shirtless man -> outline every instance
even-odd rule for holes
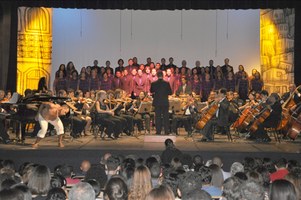
[[[37,135],[37,138],[35,142],[32,146],[33,148],[37,148],[39,144],[40,141],[45,137],[48,127],[48,123],[51,123],[54,127],[57,133],[58,137],[58,146],[60,147],[64,147],[63,143],[62,142],[64,132],[64,128],[62,123],[59,117],[60,115],[64,115],[69,111],[66,108],[59,105],[48,102],[46,102],[42,104],[41,105],[38,112],[37,119],[39,121],[41,128]]]

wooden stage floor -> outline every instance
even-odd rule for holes
[[[35,139],[27,136],[25,145],[15,144],[0,144],[0,159],[12,159],[19,164],[26,161],[31,161],[39,163],[45,163],[52,166],[62,162],[77,165],[84,159],[88,159],[93,162],[100,159],[101,155],[107,152],[126,155],[131,154],[135,154],[142,157],[146,157],[155,154],[160,154],[164,149],[164,140],[168,137],[174,138],[176,147],[182,151],[192,155],[201,154],[204,159],[209,159],[215,155],[223,157],[225,166],[230,166],[233,161],[241,161],[245,156],[258,157],[268,157],[275,159],[282,157],[289,159],[298,159],[301,163],[301,138],[298,138],[296,141],[282,140],[281,143],[276,143],[274,138],[271,136],[272,142],[264,144],[246,140],[243,138],[236,138],[234,142],[229,142],[226,136],[222,135],[215,135],[215,142],[208,142],[204,143],[196,141],[202,137],[196,134],[193,138],[186,138],[183,130],[180,130],[180,136],[165,136],[165,138],[158,138],[163,142],[152,142],[148,141],[150,136],[139,135],[139,137],[127,136],[122,136],[117,140],[107,139],[102,141],[99,137],[95,140],[94,136],[87,136],[72,140],[68,133],[64,140],[65,148],[61,148],[57,147],[57,136],[53,136],[47,137],[42,140],[38,149],[33,149],[31,146]]]
[[[88,150],[133,150],[160,151],[164,150],[164,140],[167,138],[175,138],[175,144],[178,149],[185,151],[206,151],[223,152],[227,151],[232,152],[263,152],[286,153],[301,153],[301,137],[294,141],[288,140],[283,140],[279,143],[271,136],[272,141],[269,143],[257,143],[253,141],[246,140],[242,135],[241,138],[233,137],[234,141],[230,142],[225,135],[220,135],[216,134],[214,142],[198,142],[197,140],[201,138],[201,135],[194,134],[194,138],[186,138],[185,133],[181,130],[179,136],[164,136],[164,138],[156,139],[158,141],[163,141],[161,142],[153,142],[146,138],[144,134],[137,137],[122,135],[118,140],[107,139],[103,140],[98,136],[95,140],[94,136],[83,136],[77,139],[72,139],[67,133],[64,139],[65,148],[57,148],[57,136],[52,136],[44,138],[40,143],[39,148],[34,150],[58,149],[63,150],[77,149]],[[32,150],[31,144],[36,140],[27,136],[25,145],[17,144],[0,144],[0,150]],[[151,135],[147,135],[147,137],[151,136],[156,137],[152,132]]]

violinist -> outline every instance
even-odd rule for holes
[[[197,110],[195,104],[194,98],[191,96],[190,95],[185,103],[185,104],[182,108],[183,113],[181,114],[174,114],[172,119],[171,130],[173,134],[174,132],[177,136],[178,134],[177,129],[180,123],[182,123],[184,127],[188,137],[191,137],[192,135],[192,123],[194,114],[198,111]]]
[[[213,130],[214,126],[223,127],[228,126],[229,110],[229,106],[230,104],[226,97],[227,91],[225,88],[221,88],[218,92],[217,97],[216,95],[215,103],[219,104],[218,105],[218,108],[216,112],[212,118],[207,122],[203,129],[203,137],[200,141],[202,142],[213,141]]]
[[[114,110],[110,110],[108,106],[104,102],[107,97],[107,95],[106,91],[102,90],[100,90],[100,91],[96,93],[96,100],[92,106],[91,107],[91,113],[94,113],[96,117],[95,118],[96,123],[98,123],[105,127],[106,129],[105,133],[107,134],[109,138],[114,139],[116,139],[121,134],[122,130],[122,123],[119,119],[115,118],[114,117]]]
[[[132,109],[133,111],[133,115],[136,119],[141,120],[143,120],[145,125],[146,134],[149,134],[150,130],[150,120],[151,118],[150,113],[146,112],[138,113],[139,109],[140,106],[142,102],[146,102],[150,101],[149,97],[147,96],[145,92],[140,92],[138,97],[137,99],[133,101]],[[138,132],[140,128],[138,125]]]
[[[278,94],[276,93],[272,93],[268,98],[265,103],[265,108],[263,109],[270,109],[270,115],[265,119],[263,123],[259,124],[259,125],[256,131],[252,133],[248,139],[252,139],[256,141],[257,142],[262,142],[266,143],[271,141],[271,140],[267,134],[266,130],[263,128],[267,128],[276,127],[279,123],[281,119],[282,108],[280,102],[280,98]],[[264,101],[266,93],[264,91],[263,97],[263,101]],[[261,116],[257,116],[257,118],[259,117]]]

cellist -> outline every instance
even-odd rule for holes
[[[221,127],[228,126],[229,110],[229,106],[230,104],[226,97],[227,91],[225,88],[221,88],[218,92],[215,102],[218,103],[218,108],[215,114],[206,124],[203,129],[203,137],[200,141],[202,142],[213,141],[213,127],[217,125],[217,126]]]
[[[268,98],[264,104],[262,104],[266,107],[262,109],[270,109],[270,115],[260,124],[255,132],[251,133],[250,137],[247,139],[253,139],[257,142],[261,142],[266,143],[270,142],[271,140],[267,134],[266,130],[264,129],[267,128],[276,127],[279,123],[281,119],[282,108],[280,102],[280,98],[278,94],[276,93],[272,93]],[[260,117],[259,115],[257,118]]]

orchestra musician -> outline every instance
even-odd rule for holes
[[[109,109],[108,105],[104,104],[107,97],[107,95],[106,91],[102,90],[101,90],[96,93],[96,100],[92,106],[91,107],[91,113],[94,113],[96,117],[95,118],[96,123],[98,123],[105,127],[106,129],[105,133],[106,133],[109,138],[113,139],[117,139],[122,132],[122,123],[119,119],[115,118],[114,117],[114,110]]]
[[[37,119],[39,122],[41,128],[38,133],[37,136],[35,143],[31,146],[34,148],[38,148],[39,142],[45,137],[47,130],[48,127],[48,123],[52,124],[54,127],[58,136],[58,146],[60,147],[64,147],[64,145],[62,141],[63,140],[64,128],[63,124],[59,117],[61,115],[65,115],[68,111],[68,109],[65,109],[59,105],[49,102],[45,102],[40,105],[37,117]]]
[[[174,113],[172,117],[172,121],[171,128],[173,134],[174,132],[177,136],[178,134],[177,129],[180,123],[184,126],[186,133],[187,131],[187,136],[190,137],[192,136],[192,129],[193,119],[194,115],[197,111],[194,98],[192,96],[188,96],[184,106],[182,108],[183,113],[179,114]]]
[[[150,113],[146,112],[143,112],[139,113],[139,108],[142,102],[148,102],[152,100],[148,98],[145,92],[140,92],[138,98],[133,101],[132,110],[133,108],[134,114],[133,112],[134,117],[141,121],[144,120],[145,127],[146,133],[147,134],[151,133],[150,132],[150,120],[151,118]],[[139,128],[140,129],[138,125],[138,130],[139,132]]]
[[[142,126],[143,128],[143,123],[142,119],[138,118],[139,117],[134,116],[132,112],[129,112],[129,108],[131,107],[132,103],[132,99],[128,98],[127,99],[127,94],[124,90],[118,89],[116,90],[115,91],[115,101],[120,103],[120,107],[115,110],[115,114],[126,119],[127,120],[127,124],[130,124],[129,131],[130,129],[130,133],[133,133],[133,128],[136,124],[138,129],[138,134],[141,134]]]
[[[265,119],[263,123],[259,124],[259,125],[256,131],[251,133],[250,137],[247,138],[253,140],[254,140],[257,142],[262,142],[267,143],[265,142],[270,142],[271,140],[267,134],[267,133],[265,129],[266,128],[276,127],[279,123],[281,119],[282,108],[280,102],[280,98],[278,94],[276,93],[272,93],[268,98],[265,103],[263,110],[266,109],[270,109],[271,111],[269,116]],[[259,117],[261,116],[257,116],[257,118]]]
[[[157,74],[158,80],[152,83],[151,84],[150,92],[153,94],[153,103],[152,103],[155,108],[155,116],[156,134],[159,135],[161,134],[162,126],[163,124],[165,133],[167,136],[169,133],[169,114],[168,110],[169,106],[168,95],[171,95],[172,93],[171,87],[170,87],[169,83],[163,80],[163,72],[158,70]]]
[[[218,92],[217,97],[216,95],[215,103],[218,103],[218,108],[215,114],[206,124],[203,129],[203,137],[200,141],[202,142],[213,141],[213,130],[214,126],[223,127],[228,126],[229,111],[229,107],[230,103],[229,102],[226,98],[227,91],[225,88],[221,88]]]
[[[9,136],[7,132],[7,130],[5,124],[5,117],[1,117],[0,115],[0,136],[2,143],[7,144],[11,143],[10,142]],[[5,92],[2,90],[0,90],[0,103],[2,103],[6,101],[4,97],[5,97]],[[6,113],[6,112],[1,106],[0,104],[0,113]]]

